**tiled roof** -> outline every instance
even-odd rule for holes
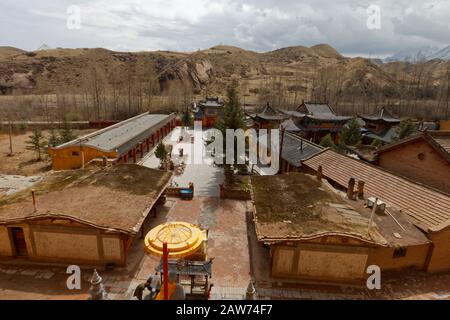
[[[428,131],[427,133],[431,136],[436,143],[440,145],[440,147],[450,154],[450,131],[432,131],[434,132]]]
[[[387,111],[385,107],[382,107],[374,113],[373,114],[360,116],[362,119],[370,121],[375,121],[382,120],[388,122],[395,123],[399,123],[401,119],[396,118],[388,111]]]
[[[221,102],[220,102],[219,98],[211,98],[209,97],[204,100],[200,101],[198,104],[199,106],[204,107],[219,108],[224,106],[225,105]]]
[[[62,149],[76,145],[80,145],[90,147],[104,151],[112,152],[117,150],[121,154],[127,151],[133,146],[141,142],[152,133],[160,129],[170,121],[175,118],[175,114],[167,115],[145,113],[117,124],[95,132],[54,148],[57,149]]]
[[[262,112],[256,114],[255,116],[266,120],[277,120],[281,121],[286,119],[289,117],[288,116],[274,108],[268,104],[267,104],[262,111]]]
[[[363,136],[373,139],[378,139],[384,143],[388,144],[392,142],[397,133],[396,132],[397,127],[390,127],[378,134],[370,131],[370,130],[363,128],[361,128],[361,132]]]
[[[301,162],[309,158],[314,155],[319,153],[325,149],[320,146],[299,137],[293,134],[286,132],[284,136],[282,152],[282,158],[294,166],[298,168],[301,164]]]
[[[438,231],[450,226],[450,196],[446,194],[413,182],[404,178],[400,177],[374,166],[340,154],[331,150],[327,150],[303,162],[304,165],[316,171],[321,165],[324,176],[340,185],[344,188],[347,188],[349,179],[354,178],[358,181],[365,181],[365,194],[368,196],[375,196],[380,198],[389,206],[391,206],[409,215],[417,226],[426,231]]]
[[[326,121],[334,121],[343,122],[348,121],[352,119],[352,117],[346,116],[338,116],[328,104],[322,103],[312,103],[308,102],[303,104],[298,107],[295,113],[291,113],[292,116],[302,118],[306,117],[313,120]]]
[[[289,120],[284,121],[281,125],[282,128],[288,132],[298,132],[302,131],[302,127],[301,129],[292,119],[287,119]]]
[[[305,105],[310,114],[314,115],[325,114],[334,114],[334,113],[331,108],[328,104],[318,103],[305,103]]]

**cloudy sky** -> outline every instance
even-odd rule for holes
[[[161,50],[193,51],[221,44],[227,44],[262,52],[282,47],[298,45],[310,46],[321,43],[330,44],[343,54],[351,56],[358,55],[382,57],[401,51],[413,50],[430,45],[440,47],[450,45],[450,0],[382,0],[376,1],[354,0],[337,0],[333,1],[317,0],[120,0],[0,0],[0,46],[8,45],[34,51],[44,43],[52,47],[102,47],[122,51]],[[369,16],[374,12],[366,10],[373,4],[380,8],[380,29],[368,28],[367,21],[374,22]],[[76,28],[77,21],[81,21],[80,28]],[[80,11],[79,20],[76,15]]]

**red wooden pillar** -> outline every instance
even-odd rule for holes
[[[145,144],[141,143],[140,148],[141,158],[145,157],[144,156],[144,145]]]
[[[150,151],[149,140],[147,137],[146,142],[146,147],[148,149],[146,149],[148,153]]]
[[[133,158],[133,162],[136,163],[137,162],[136,147],[134,147],[132,152]]]
[[[168,261],[169,255],[168,246],[167,242],[164,242],[163,245],[163,273],[164,293],[164,300],[169,300],[168,283],[169,277],[168,272]]]

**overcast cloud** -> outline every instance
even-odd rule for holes
[[[310,46],[321,43],[329,44],[345,55],[384,56],[400,51],[411,50],[430,45],[442,47],[450,44],[450,0],[421,1],[417,0],[384,0],[376,1],[354,0],[207,0],[71,0],[0,0],[0,45],[9,45],[33,51],[45,43],[52,47],[102,47],[122,51],[161,50],[193,51],[221,44],[229,44],[261,52],[287,46],[300,45]],[[381,7],[381,30],[368,30],[366,22],[368,18],[367,8],[372,4]],[[70,30],[66,27],[68,6],[77,5],[81,10],[81,30]]]

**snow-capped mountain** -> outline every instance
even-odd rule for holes
[[[433,46],[428,46],[420,49],[416,51],[403,51],[385,59],[384,62],[390,62],[399,61],[410,62],[429,61],[435,59],[450,60],[450,45],[444,48]]]
[[[39,47],[36,51],[42,51],[54,49],[52,48],[46,44],[45,43]]]
[[[449,60],[450,60],[450,45],[440,50],[429,57],[430,60],[434,59]]]

